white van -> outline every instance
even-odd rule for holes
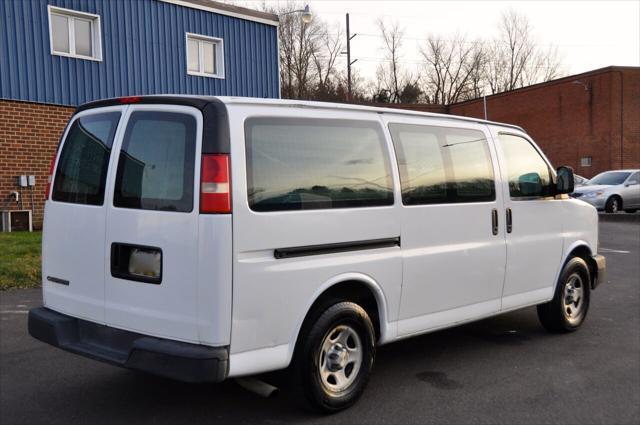
[[[604,279],[605,261],[598,253],[598,220],[595,208],[565,195],[573,191],[572,169],[562,166],[557,172],[522,128],[468,118],[353,105],[224,97],[146,96],[99,101],[80,106],[69,122],[52,165],[45,212],[42,264],[44,307],[29,311],[29,332],[34,337],[65,350],[121,366],[189,382],[216,381],[288,368],[311,406],[332,412],[352,405],[362,393],[372,369],[376,346],[537,304],[541,324],[550,331],[568,332],[580,327],[588,311],[591,290]]]

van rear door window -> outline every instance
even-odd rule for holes
[[[264,117],[247,119],[245,126],[248,197],[250,207],[255,211],[272,211],[383,206],[393,204],[393,187],[389,161],[382,131],[378,123],[367,121]]]
[[[114,207],[183,212],[191,212],[193,207],[195,148],[197,123],[193,116],[180,113],[152,111],[140,111],[131,113],[123,140],[119,158],[114,195]]]
[[[113,140],[120,117],[120,112],[111,112],[88,115],[76,119],[71,126],[62,147],[55,175],[52,197],[53,201],[90,205],[103,205],[106,179]]]

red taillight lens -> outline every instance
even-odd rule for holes
[[[229,166],[229,155],[225,154],[205,154],[202,156],[201,173],[201,186],[200,209],[200,213],[231,213],[231,194]]]
[[[51,185],[53,179],[53,175],[56,157],[55,153],[52,159],[51,159],[47,181],[45,195],[45,200],[48,200],[50,195]]]

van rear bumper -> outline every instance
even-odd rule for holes
[[[44,342],[68,351],[111,364],[141,371],[185,382],[219,382],[227,378],[229,365],[229,347],[212,347],[152,337],[97,324],[62,314],[43,307],[29,310],[28,329],[31,336]]]

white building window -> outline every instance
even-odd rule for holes
[[[192,75],[219,78],[224,78],[224,66],[223,43],[223,39],[188,33],[187,32],[186,37],[187,65],[187,74]]]
[[[55,55],[101,61],[102,59],[100,18],[98,15],[56,7],[48,5],[49,26],[50,44],[51,54]]]
[[[592,166],[592,157],[588,156],[586,157],[582,157],[581,160],[581,166],[584,167],[588,167]]]

